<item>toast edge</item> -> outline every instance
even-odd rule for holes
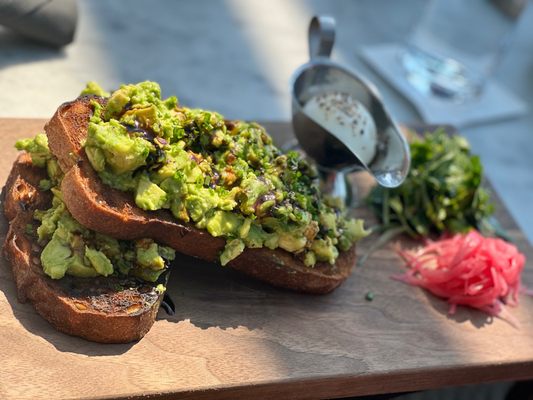
[[[159,294],[157,300],[145,311],[132,315],[117,315],[91,310],[84,312],[78,309],[72,298],[61,292],[51,279],[45,276],[40,266],[32,256],[32,242],[25,234],[25,226],[32,221],[33,210],[46,205],[48,200],[39,194],[43,193],[37,188],[39,180],[45,178],[45,173],[32,166],[30,157],[26,154],[21,154],[15,162],[5,185],[2,191],[4,214],[9,223],[9,227],[3,246],[3,253],[11,268],[19,302],[30,302],[39,314],[59,331],[91,341],[103,343],[127,343],[141,339],[150,329],[155,321],[163,294]]]

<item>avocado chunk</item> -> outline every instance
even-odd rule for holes
[[[63,173],[59,166],[59,165],[56,159],[51,157],[52,158],[48,159],[46,163],[47,173],[51,182],[54,186],[62,179]]]
[[[287,251],[292,252],[296,252],[301,250],[306,246],[307,240],[305,236],[296,234],[292,234],[284,232],[279,232],[278,246]]]
[[[98,172],[105,171],[106,163],[105,154],[104,156],[103,150],[98,147],[94,146],[86,146],[85,151],[90,162],[94,169]]]
[[[61,200],[56,197],[54,197],[52,205],[50,209],[44,211],[40,210],[36,210],[34,213],[34,218],[42,222],[37,229],[38,238],[40,242],[50,239],[56,230],[58,221],[60,220],[63,215],[65,211],[65,207]]]
[[[109,97],[110,93],[104,90],[100,85],[93,81],[91,81],[87,83],[85,88],[84,88],[80,94],[80,96],[87,95],[94,95],[102,97]]]
[[[325,212],[320,214],[319,220],[321,225],[326,229],[336,232],[336,215],[333,213],[327,212]]]
[[[232,260],[239,256],[243,252],[245,245],[243,241],[239,239],[235,239],[228,241],[220,257],[220,261],[222,266],[224,266]]]
[[[137,190],[135,197],[135,203],[141,208],[147,210],[157,210],[162,208],[167,202],[167,193],[149,179],[148,176],[143,174],[140,178],[138,183]]]
[[[268,234],[256,223],[252,222],[248,219],[245,219],[245,224],[241,227],[240,232],[240,236],[243,240],[246,246],[250,248],[261,248],[267,239],[270,234]],[[247,230],[242,229],[246,223],[249,223],[249,226]]]
[[[364,229],[364,224],[362,220],[352,220],[347,221],[345,225],[345,229],[344,233],[346,237],[352,241],[356,241],[369,235],[370,231]]]
[[[338,255],[338,251],[336,247],[332,244],[330,240],[324,239],[318,239],[313,242],[311,249],[314,253],[317,260],[322,261],[326,261],[333,265]]]
[[[243,189],[242,194],[242,199],[240,208],[243,214],[247,215],[255,212],[259,202],[261,196],[265,195],[269,192],[270,188],[268,184],[265,180],[260,180],[254,175],[250,173],[250,176],[243,181],[241,185]],[[270,205],[275,204],[272,201]]]
[[[31,157],[33,164],[38,167],[45,167],[47,160],[51,157],[48,145],[48,141],[47,136],[43,133],[39,133],[32,139],[22,139],[17,141],[15,145],[17,150],[23,150],[29,153]]]
[[[138,264],[143,267],[153,270],[160,270],[164,269],[165,265],[164,259],[161,256],[158,251],[158,245],[151,240],[147,239],[143,239],[136,242],[136,259]]]
[[[185,197],[185,206],[192,220],[198,223],[204,219],[204,218],[217,202],[217,198],[209,194],[209,191],[203,190],[198,192],[198,194],[190,194]],[[191,187],[195,192],[194,187]]]
[[[222,236],[235,235],[243,223],[244,219],[240,215],[224,211],[216,211],[212,217],[208,219],[207,225],[207,229],[210,234],[215,237]]]
[[[53,279],[59,279],[63,277],[67,271],[69,266],[69,260],[72,252],[69,246],[61,242],[57,237],[53,237],[43,250],[41,254],[41,262],[44,272]]]
[[[130,98],[126,92],[122,90],[119,90],[114,92],[112,96],[109,99],[106,108],[105,114],[105,118],[108,119],[117,114],[121,112],[123,108],[127,105],[130,100]]]
[[[84,278],[88,278],[95,277],[99,275],[97,271],[90,264],[86,262],[85,258],[79,254],[74,254],[69,260],[69,265],[68,269],[66,273],[71,276],[79,277]]]
[[[85,255],[94,269],[95,269],[97,273],[104,276],[110,276],[113,272],[113,266],[111,262],[107,256],[102,252],[85,246]]]
[[[102,171],[102,164],[109,168],[115,174],[119,175],[124,173],[133,171],[146,164],[146,159],[154,147],[150,142],[137,136],[129,136],[125,127],[113,120],[108,123],[98,124],[91,122],[89,123],[88,134],[85,147],[90,149],[87,155],[92,166],[98,171]],[[102,155],[106,162],[102,162]],[[97,147],[100,151],[93,149]]]
[[[138,267],[134,267],[131,271],[131,273],[130,274],[134,276],[144,280],[148,282],[156,282],[164,271],[166,271],[164,269],[158,270],[154,270],[147,268]]]

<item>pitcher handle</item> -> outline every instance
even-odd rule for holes
[[[318,16],[314,16],[310,22],[308,34],[309,48],[309,55],[311,60],[320,57],[324,57],[329,58],[335,41],[335,19],[330,16],[320,15]]]

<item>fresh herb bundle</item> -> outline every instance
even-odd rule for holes
[[[489,217],[493,212],[493,206],[490,202],[489,193],[481,186],[483,170],[479,157],[471,154],[469,144],[465,138],[458,135],[448,135],[442,130],[437,130],[413,141],[410,145],[411,153],[411,169],[404,183],[400,187],[392,189],[376,187],[372,190],[368,198],[368,202],[377,215],[382,225],[380,230],[395,234],[406,233],[415,238],[448,233],[465,232],[472,228],[482,229],[488,226]]]

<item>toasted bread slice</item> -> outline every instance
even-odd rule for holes
[[[65,203],[72,214],[78,221],[89,228],[118,238],[129,239],[148,237],[173,248],[178,252],[216,263],[225,244],[225,239],[212,237],[207,231],[197,229],[193,225],[177,221],[168,211],[163,210],[147,212],[137,207],[131,194],[112,189],[102,183],[89,162],[82,146],[87,135],[88,123],[92,110],[90,97],[81,97],[76,100],[62,105],[45,127],[51,152],[56,156],[65,175],[61,187]],[[334,266],[327,263],[318,263],[312,268],[305,266],[302,261],[287,251],[280,249],[272,250],[265,248],[252,249],[246,248],[243,253],[229,263],[228,266],[256,278],[277,286],[303,292],[320,294],[330,292],[343,282],[350,274],[355,262],[355,245],[350,250],[341,253]],[[92,97],[100,102],[105,100]]]
[[[58,280],[54,280],[45,275],[40,264],[40,255],[41,249],[36,239],[33,212],[37,209],[46,209],[50,207],[52,198],[50,192],[44,192],[38,188],[39,180],[47,178],[45,169],[34,167],[28,154],[23,153],[19,156],[13,167],[3,191],[4,201],[4,214],[11,224],[4,245],[4,253],[11,265],[19,300],[23,302],[30,301],[39,314],[60,331],[92,341],[106,343],[125,343],[141,339],[148,331],[154,322],[163,295],[155,290],[155,285],[128,277],[79,278],[68,276]]]

